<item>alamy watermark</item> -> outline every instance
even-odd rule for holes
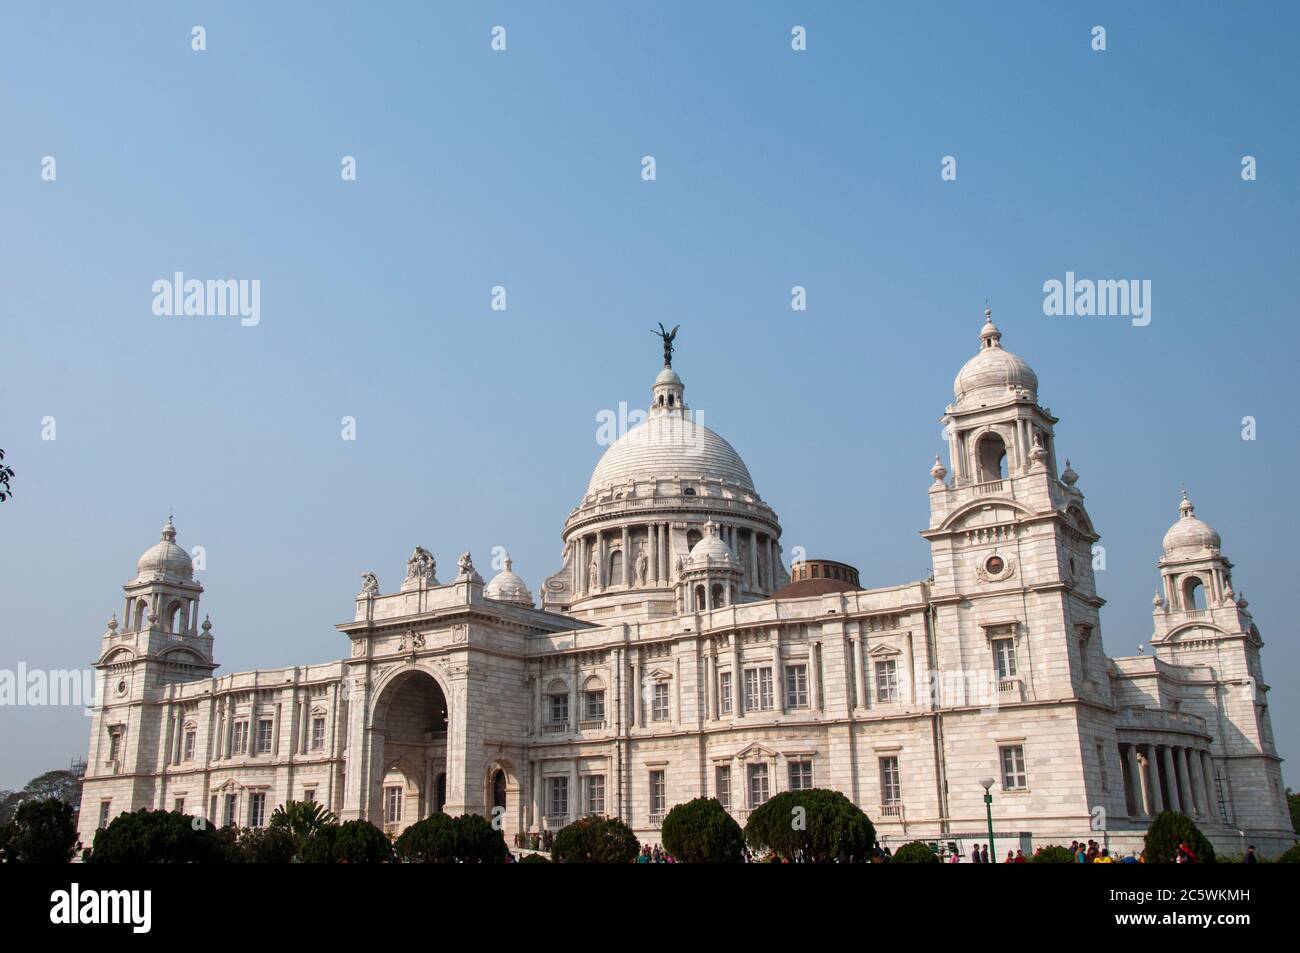
[[[1151,322],[1151,279],[1078,279],[1073,271],[1067,271],[1064,281],[1053,278],[1044,282],[1042,289],[1044,293],[1043,312],[1049,316],[1109,316],[1130,317],[1132,326],[1145,327]]]
[[[155,295],[152,305],[152,312],[158,316],[239,316],[241,326],[248,327],[260,324],[260,279],[186,279],[182,272],[176,272],[172,279],[161,278],[154,282],[151,289]]]

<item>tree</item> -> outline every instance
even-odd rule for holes
[[[457,858],[458,826],[456,820],[445,814],[437,813],[412,824],[398,837],[394,847],[400,860],[407,863],[455,863]]]
[[[366,820],[358,819],[345,822],[340,825],[329,825],[322,827],[309,837],[302,850],[301,858],[304,863],[384,863],[393,860],[392,844],[382,830]]]
[[[1199,863],[1214,863],[1216,859],[1213,847],[1188,816],[1179,812],[1167,810],[1158,815],[1152,822],[1145,837],[1145,859],[1147,863],[1172,863],[1176,861],[1176,855],[1181,844],[1187,844]]]
[[[337,817],[322,805],[313,801],[289,801],[274,810],[268,827],[287,830],[293,837],[296,845],[295,852],[300,852],[303,846],[311,835],[323,827],[337,824]]]
[[[242,861],[250,863],[290,863],[294,861],[299,850],[299,842],[290,829],[284,825],[259,828],[248,828],[238,834],[237,845]]]
[[[78,842],[74,809],[55,797],[42,800],[25,800],[15,813],[14,820],[0,831],[0,860],[11,863],[68,863],[76,853]]]
[[[552,854],[555,861],[563,863],[628,863],[635,859],[640,847],[638,840],[626,824],[617,819],[592,816],[579,819],[563,828],[557,833],[552,848]]]
[[[454,819],[457,832],[457,857],[463,863],[504,863],[509,853],[502,830],[493,827],[489,821],[481,815],[471,813],[462,815]]]
[[[875,839],[874,825],[862,811],[840,792],[827,789],[808,789],[783,792],[773,797],[751,813],[745,829],[745,838],[753,850],[769,850],[782,858],[793,859],[798,855],[808,862],[831,862],[841,859],[851,862],[868,862]]]
[[[526,854],[521,858],[520,863],[551,863],[551,860],[540,854],[534,853],[532,854]]]
[[[79,805],[82,779],[68,770],[53,770],[45,773],[29,781],[21,791],[0,791],[0,824],[6,824],[11,822],[19,805],[27,800],[43,800],[55,798],[74,807]]]
[[[88,860],[93,863],[217,863],[231,860],[227,846],[215,828],[201,819],[174,812],[143,809],[120,814],[105,828],[96,833]]]
[[[941,863],[936,853],[924,841],[912,841],[904,845],[894,852],[891,859],[891,863],[908,863],[937,864]]]
[[[1274,861],[1278,863],[1300,863],[1300,844],[1296,844],[1280,855]]]
[[[673,807],[664,820],[661,833],[664,847],[676,860],[689,863],[741,863],[745,841],[741,828],[717,799],[701,797]]]
[[[1061,863],[1068,864],[1077,862],[1076,854],[1066,847],[1059,845],[1047,845],[1037,850],[1030,859],[1030,863]]]

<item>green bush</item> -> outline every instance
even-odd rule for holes
[[[358,818],[339,825],[324,826],[309,837],[302,850],[301,858],[304,863],[384,863],[393,860],[393,846],[384,832],[368,821]]]
[[[791,859],[799,852],[808,862],[832,862],[841,857],[851,862],[869,862],[875,838],[874,826],[864,813],[840,792],[826,788],[784,792],[773,797],[751,813],[745,829],[745,839],[755,851],[769,850],[781,857]]]
[[[673,807],[664,820],[661,833],[663,846],[675,860],[690,863],[741,863],[745,843],[743,834],[739,825],[716,799],[701,797]]]
[[[640,847],[639,842],[629,827],[620,820],[593,816],[579,819],[563,828],[556,834],[551,851],[555,861],[563,863],[628,863],[635,859]]]
[[[217,863],[230,861],[229,840],[223,838],[215,828],[202,819],[174,812],[141,809],[134,812],[120,814],[106,827],[96,833],[88,859],[91,863]]]
[[[1030,863],[1077,863],[1077,856],[1066,847],[1059,845],[1047,845],[1036,851],[1030,859]]]
[[[1296,844],[1277,857],[1274,862],[1281,863],[1300,863],[1300,844]]]
[[[78,839],[73,807],[57,798],[26,800],[16,810],[12,822],[0,829],[0,862],[13,863],[68,863],[77,851]]]
[[[438,812],[409,826],[396,840],[395,847],[397,856],[405,863],[454,863],[457,858],[457,846],[458,826],[452,817]]]
[[[924,841],[913,841],[904,845],[894,852],[891,859],[891,863],[912,863],[935,864],[941,863],[936,853]]]
[[[552,863],[549,859],[540,854],[526,854],[521,858],[520,863]]]
[[[299,851],[298,841],[287,826],[269,826],[264,828],[251,828],[241,831],[236,842],[243,861],[250,863],[290,863],[294,861]]]
[[[454,819],[457,832],[457,856],[461,863],[504,863],[509,854],[503,832],[495,828],[483,815],[468,813]]]
[[[1165,810],[1152,821],[1145,838],[1145,863],[1174,863],[1179,845],[1185,843],[1195,855],[1199,863],[1213,863],[1217,860],[1213,847],[1188,816],[1179,812]]]

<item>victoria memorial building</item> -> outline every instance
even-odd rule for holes
[[[1124,852],[1138,846],[1152,816],[1169,807],[1190,814],[1221,851],[1240,852],[1247,841],[1272,855],[1294,842],[1271,726],[1260,636],[1216,530],[1176,498],[1157,562],[1149,653],[1113,659],[1104,651],[1094,567],[1095,529],[1073,468],[1058,459],[1056,419],[1039,401],[1037,377],[1026,361],[1008,351],[987,310],[976,353],[958,372],[944,418],[948,454],[928,471],[930,578],[866,587],[850,564],[809,558],[785,567],[778,516],[729,442],[694,419],[667,337],[646,420],[608,446],[563,528],[563,565],[532,590],[508,562],[486,583],[467,552],[445,569],[421,546],[393,586],[366,572],[341,632],[339,662],[218,675],[211,622],[200,613],[201,586],[171,520],[141,558],[102,640],[80,822],[83,843],[119,812],[145,807],[181,810],[223,824],[260,827],[285,800],[318,800],[344,820],[363,817],[394,833],[435,811],[499,816],[508,841],[591,814],[615,815],[653,842],[668,809],[695,796],[715,797],[739,820],[776,792],[811,787],[838,789],[867,812],[886,846],[911,840],[986,841],[985,784],[991,785],[998,848],[1094,838]]]

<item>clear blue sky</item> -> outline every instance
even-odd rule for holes
[[[1202,517],[1217,527],[1263,634],[1275,729],[1294,782],[1300,661],[1289,600],[1295,592],[1297,230],[1296,7],[1290,4],[588,4],[8,4],[0,38],[0,442],[17,474],[14,499],[0,505],[0,667],[83,668],[141,555],[173,507],[182,545],[207,547],[203,609],[211,613],[222,672],[340,658],[361,570],[392,588],[415,544],[431,548],[447,577],[458,553],[506,546],[532,588],[559,566],[561,527],[597,460],[596,414],[623,401],[642,407],[660,359],[654,323],[682,324],[677,363],[692,403],[735,445],[784,523],[786,548],[856,563],[870,587],[925,577],[928,474],[955,371],[974,352],[986,298],[1010,348],[1032,363],[1107,550],[1102,631],[1107,652],[1128,655],[1150,636],[1156,558],[1185,481]],[[0,709],[0,787],[85,755],[88,721],[76,710]],[[1151,326],[1114,318],[1044,317],[1042,282],[1066,273],[1153,281]],[[151,284],[179,270],[192,277],[260,279],[262,323],[153,315]],[[489,50],[492,25],[507,26],[508,52]],[[808,28],[808,52],[790,51],[793,24]],[[808,311],[790,311],[792,285],[808,288]],[[358,181],[341,181],[341,156],[357,156]],[[489,310],[489,291],[506,285],[508,311]],[[1258,157],[1258,182],[1239,177],[1245,154]],[[641,181],[642,155],[656,156],[658,181]],[[42,156],[57,158],[57,182],[40,181]],[[940,181],[942,156],[957,157],[957,181]],[[1093,25],[1107,27],[1107,52],[1089,48]],[[342,416],[357,418],[358,441],[340,440]],[[190,50],[193,25],[207,28],[207,52]],[[1258,418],[1258,440],[1239,438],[1244,415]],[[43,417],[57,419],[57,440],[40,440]]]

